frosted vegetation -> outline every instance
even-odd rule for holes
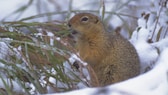
[[[7,1],[0,1],[2,5],[0,10],[1,14],[4,13],[0,18],[0,95],[39,95],[43,94],[52,95],[124,95],[168,95],[168,63],[167,59],[168,53],[168,5],[167,0],[111,0],[60,0],[15,0],[18,2],[6,0]],[[74,48],[75,43],[66,24],[68,20],[77,12],[89,12],[100,16],[106,28],[111,32],[115,30],[120,32],[124,37],[128,38],[135,47],[140,58],[141,64],[141,74],[137,77],[101,88],[90,88],[90,78],[87,69],[87,64],[80,59],[77,52]],[[5,11],[4,5],[10,3],[11,4]],[[11,12],[7,13],[9,9]]]

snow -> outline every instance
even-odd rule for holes
[[[51,32],[47,32],[47,36],[51,37],[50,38],[50,45],[53,46],[54,44],[54,34]]]
[[[4,80],[0,79],[0,88],[5,88],[4,81],[7,85],[12,86],[13,84],[13,86],[12,90],[18,93],[23,93],[23,92],[19,84],[15,81],[11,80],[7,78],[3,78],[3,79]]]
[[[136,49],[140,59],[141,65],[141,73],[143,73],[147,71],[152,68],[153,68],[153,67],[155,64],[159,55],[158,53],[158,49],[153,45],[148,42],[148,41],[150,38],[150,31],[151,27],[150,27],[146,24],[148,23],[146,19],[145,20],[144,16],[140,18],[139,18],[137,22],[138,22],[138,28],[134,31],[131,39],[130,40],[130,41],[134,46]]]
[[[87,63],[81,60],[76,54],[72,54],[70,58],[69,59],[70,62],[73,63],[76,61],[78,61],[84,65],[85,67],[87,64]]]
[[[59,41],[62,39],[60,37],[56,37],[56,40]]]
[[[85,87],[87,86],[82,83],[83,82],[86,82],[87,84],[87,80],[90,80],[89,71],[88,73],[87,67],[87,63],[81,60],[78,56],[79,55],[73,54],[72,53],[69,59],[69,61],[71,64],[72,66],[76,61],[79,66],[78,70],[79,68],[79,72],[76,72],[76,75],[78,75],[82,81],[77,84],[77,87],[81,89],[82,88],[87,88]],[[64,66],[67,67],[67,66],[68,65]]]
[[[93,93],[97,90],[94,88],[87,88],[85,89],[79,90],[68,92],[63,93],[51,94],[44,94],[47,95],[95,95]]]
[[[168,47],[168,38],[164,38],[166,39],[163,39],[158,42],[152,44],[152,45],[157,47],[160,51],[162,51],[166,48]]]
[[[149,30],[145,29],[146,28],[142,28],[138,31],[137,36],[138,40],[134,42],[134,45],[137,51],[140,58],[141,64],[141,73],[144,73],[148,67],[153,68],[153,66],[154,66],[159,55],[157,51],[157,48],[156,48],[150,44],[148,43],[147,42],[148,37],[149,33]],[[135,32],[137,32],[136,30]]]
[[[8,47],[6,43],[2,42],[0,42],[0,59],[2,59],[6,58],[6,55],[8,55]]]
[[[1,4],[0,9],[1,17],[0,15],[0,20],[4,18],[8,15],[15,11],[17,7],[18,8],[21,7],[23,5],[29,1],[30,0],[25,0],[25,2],[19,2],[22,0],[11,0],[13,1],[9,0],[1,0],[0,3]],[[10,20],[13,20],[15,18],[10,18]]]

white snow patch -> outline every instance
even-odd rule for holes
[[[30,85],[29,83],[26,85],[30,86],[31,90],[29,91],[31,94],[35,94],[35,90],[36,90],[35,86],[31,83]]]
[[[97,90],[94,88],[87,88],[85,89],[77,90],[69,92],[62,93],[48,94],[44,94],[47,95],[93,95],[93,93]],[[103,95],[103,94],[102,93],[102,95]]]
[[[0,59],[5,59],[7,57],[9,50],[8,52],[9,49],[6,43],[2,42],[0,42]]]
[[[56,37],[56,40],[59,41],[60,41],[61,38],[60,37]]]
[[[36,37],[44,35],[41,33],[34,33],[34,34]]]
[[[53,46],[54,44],[54,34],[51,32],[47,32],[47,34],[50,38],[50,45]]]
[[[87,63],[83,61],[75,54],[71,54],[71,58],[70,56],[69,60],[72,64],[73,63],[76,61],[78,61],[84,65],[85,67],[87,64]]]
[[[21,86],[15,81],[11,80],[7,78],[2,78],[4,79],[2,80],[1,78],[0,81],[0,88],[6,88],[4,84],[4,83],[5,82],[10,88],[11,86],[11,88],[14,92],[21,93],[23,92],[23,90]],[[3,80],[5,81],[3,82]]]
[[[159,48],[160,51],[162,51],[166,48],[168,47],[168,38],[164,38],[166,39],[163,39],[158,42],[153,43],[152,45],[158,48]]]
[[[50,82],[54,84],[56,84],[56,79],[52,77],[49,77],[49,82]]]
[[[22,47],[20,46],[18,46],[17,50],[21,51],[22,49]]]
[[[139,20],[138,18],[138,26],[141,27],[145,28],[147,24],[145,19],[144,18],[140,18]]]
[[[149,35],[149,30],[145,29],[146,28],[142,28],[137,32],[138,31],[134,31],[135,33],[131,36],[133,36],[131,40],[133,43],[138,53],[140,59],[141,65],[141,73],[143,73],[147,71],[149,69],[153,68],[153,66],[154,66],[159,55],[157,51],[157,48],[156,48],[151,44],[147,42]],[[136,36],[137,38],[134,37]]]
[[[47,32],[47,35],[51,37],[53,37],[55,35],[51,32]]]

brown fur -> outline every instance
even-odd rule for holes
[[[118,82],[137,76],[140,72],[140,65],[138,56],[135,49],[131,43],[120,35],[121,34],[113,34],[105,31],[105,30],[102,23],[98,17],[92,14],[88,13],[80,13],[71,18],[69,22],[68,23],[71,28],[75,31],[77,32],[77,48],[79,52],[81,58],[85,61],[92,67],[96,74],[97,75],[100,86],[105,86],[109,84]],[[94,80],[93,78],[92,81]]]

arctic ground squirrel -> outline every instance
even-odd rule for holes
[[[93,69],[97,77],[99,83],[100,84],[95,86],[105,86],[114,83],[123,81],[136,76],[141,73],[140,72],[140,63],[138,55],[135,49],[132,44],[118,33],[115,33],[107,32],[103,25],[102,21],[97,16],[90,13],[79,13],[72,17],[68,22],[69,27],[76,32],[77,41],[76,46],[80,56],[82,60],[88,63]],[[91,79],[94,83],[94,78],[93,80],[91,76]]]

